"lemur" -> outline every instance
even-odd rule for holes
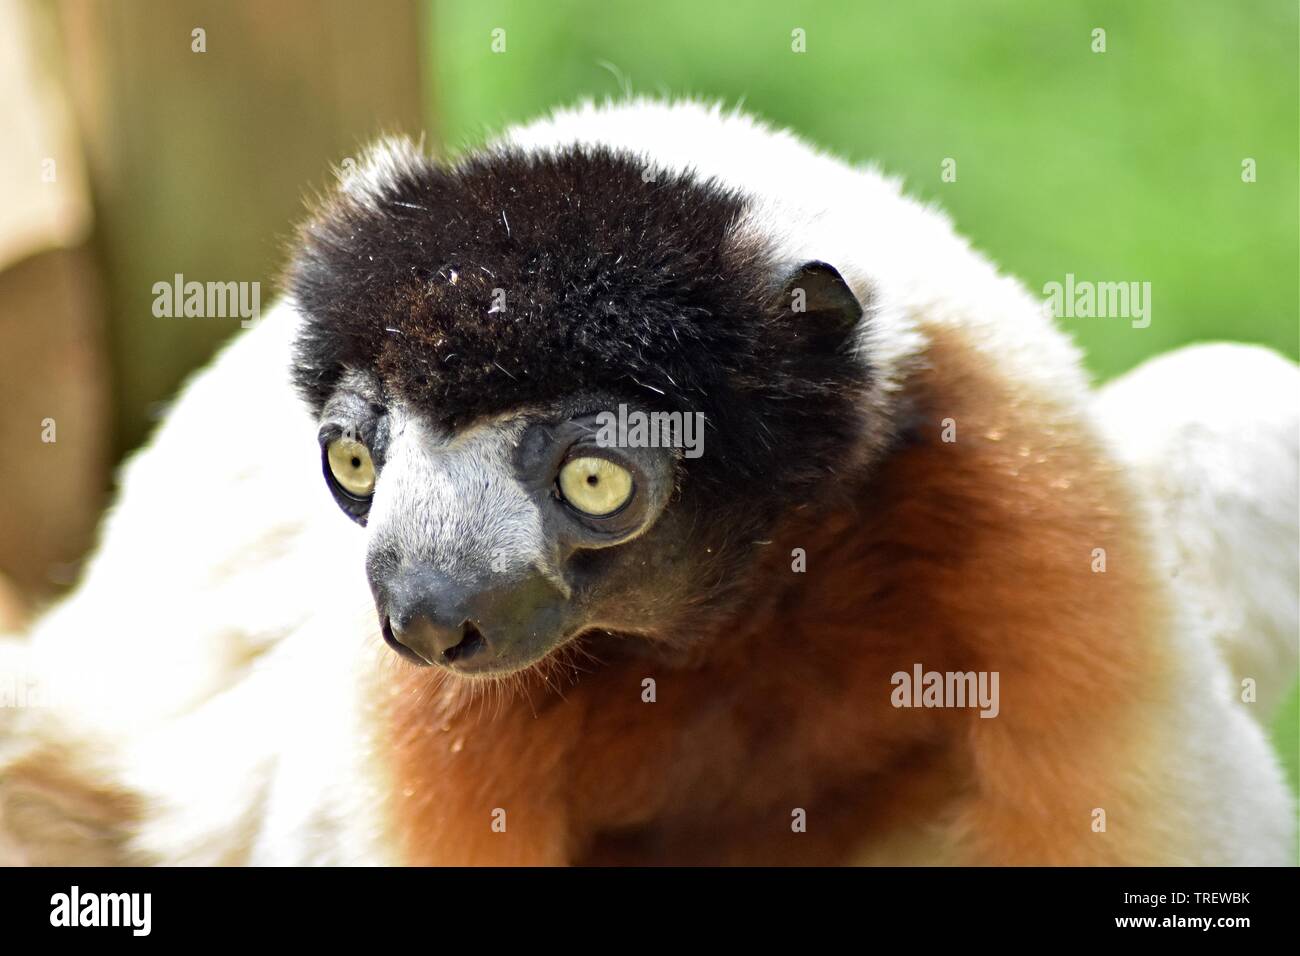
[[[380,142],[302,227],[281,304],[190,383],[151,444],[134,459],[82,584],[0,660],[49,704],[8,711],[0,742],[0,852],[25,862],[507,864],[1243,864],[1293,861],[1293,801],[1259,723],[1296,676],[1297,368],[1265,349],[1207,345],[1157,360],[1096,395],[1075,349],[1032,295],[970,248],[945,218],[872,168],[854,168],[744,114],[701,103],[639,101],[578,107],[514,129],[459,161],[439,163],[402,138]],[[599,440],[598,417],[615,410],[703,416],[702,452]],[[900,703],[899,674],[997,675],[997,711]]]

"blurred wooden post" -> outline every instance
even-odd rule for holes
[[[0,408],[0,466],[5,500],[0,509],[0,632],[20,626],[30,605],[26,598],[42,599],[70,580],[102,507],[107,461],[109,415],[101,307],[93,260],[86,247],[91,227],[90,202],[80,149],[62,71],[57,24],[51,8],[34,0],[0,0],[0,137],[6,145],[0,153]]]
[[[155,3],[147,0],[63,0],[61,11],[76,104],[87,148],[97,220],[96,243],[107,285],[118,451],[134,447],[144,438],[159,408],[191,370],[203,364],[220,342],[241,329],[239,318],[156,318],[153,285],[182,274],[188,282],[260,282],[261,306],[269,309],[293,225],[303,214],[303,199],[328,184],[330,168],[382,130],[423,131],[420,4],[406,0],[363,2],[300,0]],[[231,428],[257,427],[242,421]]]

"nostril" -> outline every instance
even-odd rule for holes
[[[462,624],[461,639],[457,644],[443,651],[443,659],[448,663],[468,660],[482,652],[488,646],[481,632],[473,622],[467,620]]]
[[[400,640],[393,621],[386,613],[381,618],[381,632],[385,642],[393,650],[397,652],[399,656],[413,663],[424,666],[431,663]]]

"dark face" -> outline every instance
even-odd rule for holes
[[[448,171],[417,163],[364,201],[341,195],[307,229],[291,282],[305,321],[294,376],[318,412],[324,477],[344,513],[368,528],[367,572],[384,638],[403,658],[473,677],[514,673],[575,642],[600,640],[602,651],[672,648],[708,635],[704,623],[742,599],[758,544],[787,509],[816,498],[819,484],[840,470],[862,420],[856,406],[868,374],[850,346],[862,309],[836,270],[819,262],[778,270],[769,256],[737,247],[731,233],[744,207],[738,198],[682,179],[645,184],[639,165],[615,157],[574,154],[540,161],[504,156]]]

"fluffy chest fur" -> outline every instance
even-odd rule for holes
[[[773,540],[759,578],[765,585],[694,661],[683,662],[574,660],[574,671],[555,671],[551,688],[538,683],[469,703],[462,688],[411,670],[379,714],[380,751],[392,754],[391,821],[407,859],[416,862],[836,863],[899,854],[899,833],[915,832],[914,848],[937,830],[953,860],[1091,862],[1146,854],[1150,832],[1134,827],[1110,842],[1067,837],[1098,803],[1139,803],[1142,796],[1114,774],[1145,742],[1130,733],[1118,753],[1106,729],[1141,723],[1140,682],[1156,672],[1152,647],[1129,637],[1159,629],[1162,614],[1145,581],[1145,546],[1126,506],[1127,492],[1082,422],[1059,417],[1048,430],[1016,410],[1015,398],[958,338],[936,336],[928,357],[946,375],[922,374],[910,386],[919,411],[910,438],[843,508],[793,517]],[[995,721],[971,711],[893,707],[891,675],[918,665],[941,671],[999,671],[1004,709]],[[1092,573],[1091,548],[1102,547],[1139,570],[1109,577]],[[942,419],[955,417],[965,431],[952,443],[941,441]],[[807,571],[791,570],[796,547],[807,553]],[[491,825],[504,810],[504,832]]]

